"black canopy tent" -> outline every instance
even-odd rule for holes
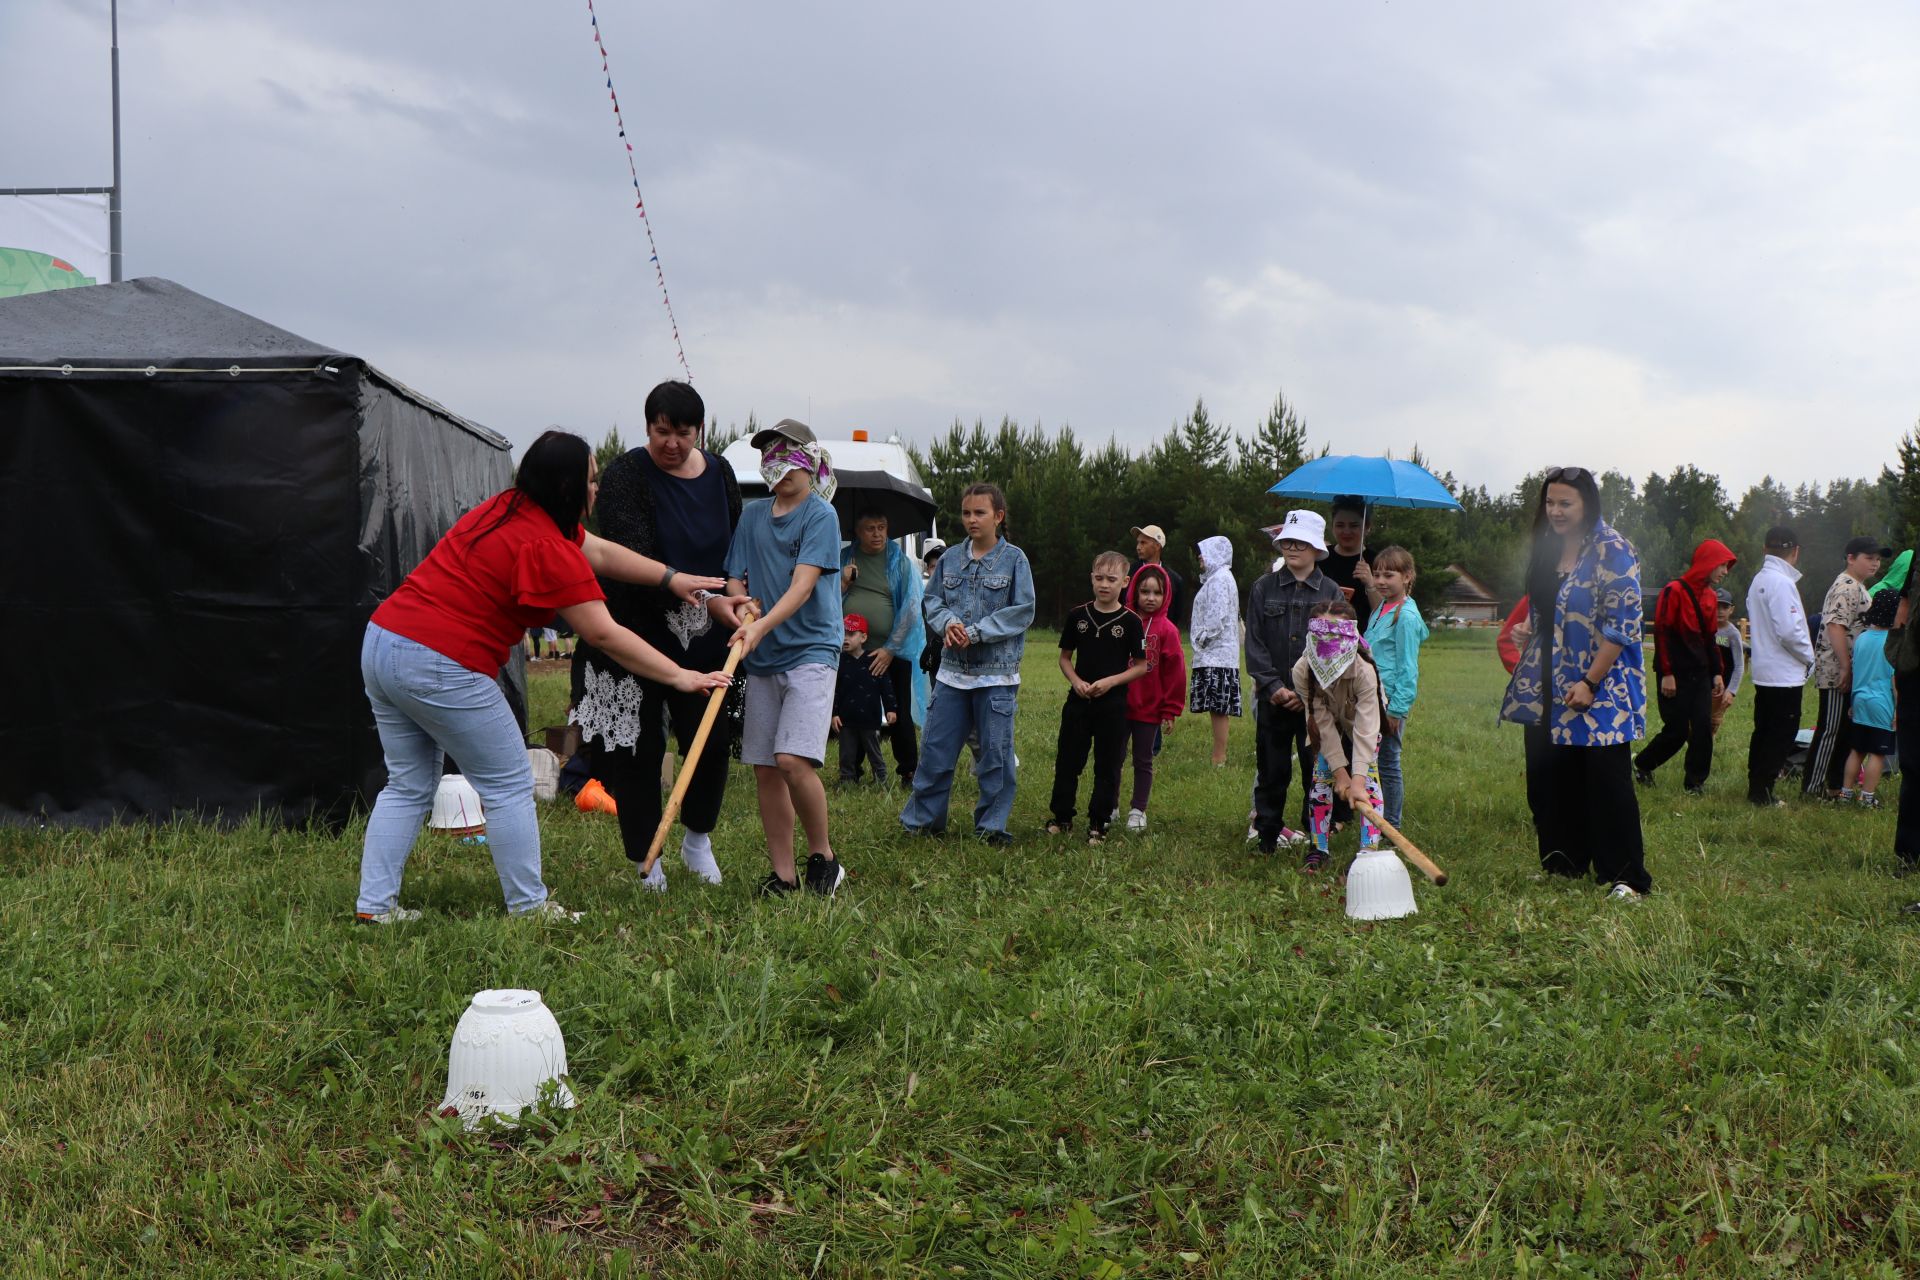
[[[120,818],[192,815],[237,822],[258,810],[291,823],[339,820],[376,793],[385,773],[357,662],[366,618],[464,511],[512,483],[510,444],[366,364],[158,278],[0,299],[0,630],[16,672],[0,718],[0,821],[96,825]]]

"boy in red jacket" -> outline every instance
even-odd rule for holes
[[[1701,795],[1711,768],[1713,747],[1712,706],[1725,690],[1717,647],[1718,615],[1717,589],[1737,559],[1726,545],[1710,538],[1697,545],[1688,571],[1662,588],[1655,610],[1654,635],[1661,730],[1640,753],[1635,763],[1636,778],[1643,786],[1652,784],[1654,770],[1686,746],[1683,782],[1687,794]]]
[[[1126,829],[1143,832],[1153,782],[1155,741],[1161,730],[1171,730],[1174,720],[1185,710],[1186,672],[1183,644],[1177,626],[1166,616],[1170,585],[1166,570],[1150,562],[1135,572],[1130,585],[1128,604],[1146,626],[1146,673],[1127,686],[1127,715],[1134,767],[1134,781]]]

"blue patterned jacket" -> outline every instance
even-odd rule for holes
[[[1551,701],[1550,738],[1558,746],[1607,746],[1631,743],[1644,736],[1646,695],[1642,650],[1643,610],[1637,555],[1627,540],[1603,520],[1590,533],[1574,566],[1563,581],[1555,603],[1550,630],[1542,625],[1537,601],[1530,612],[1532,634],[1511,679],[1499,718],[1524,725],[1541,724],[1545,704]],[[1579,713],[1564,705],[1565,692],[1586,674],[1600,642],[1620,643],[1622,652],[1601,682],[1592,707]],[[1554,662],[1549,681],[1542,673],[1542,640],[1551,634]]]

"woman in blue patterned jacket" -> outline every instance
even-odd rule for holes
[[[1581,467],[1559,467],[1545,473],[1535,518],[1527,584],[1533,607],[1516,636],[1523,646],[1500,716],[1525,728],[1528,797],[1545,872],[1579,878],[1590,873],[1618,899],[1633,900],[1650,890],[1632,770],[1631,747],[1645,732],[1645,692],[1641,645],[1643,617],[1639,566],[1634,548],[1605,521],[1594,475]]]

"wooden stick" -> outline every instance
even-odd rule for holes
[[[1404,856],[1432,882],[1437,885],[1446,885],[1449,876],[1398,830],[1386,821],[1380,813],[1365,803],[1355,803],[1351,806],[1355,812],[1363,816],[1388,837]]]
[[[730,685],[713,689],[707,707],[680,768],[668,801],[641,868],[642,876],[650,874],[661,854],[672,825],[679,813],[696,765],[724,704]],[[721,673],[732,677],[745,652],[740,645],[732,644]],[[757,605],[750,599],[740,612],[742,627],[759,616]]]

